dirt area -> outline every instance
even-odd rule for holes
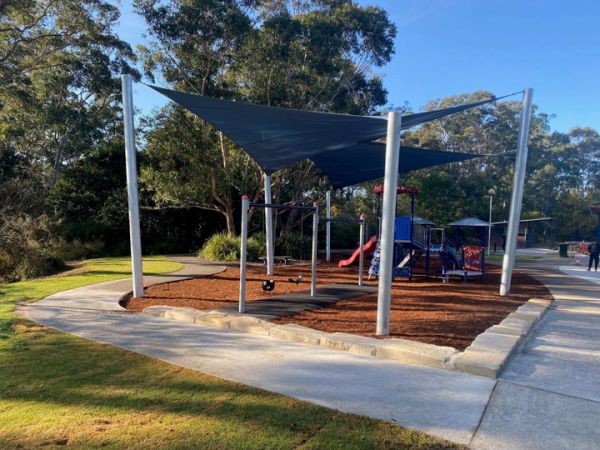
[[[543,285],[532,278],[516,271],[513,277],[511,297],[499,297],[500,268],[489,266],[484,280],[471,280],[466,284],[458,280],[443,285],[440,277],[427,278],[418,276],[409,281],[405,278],[398,278],[392,287],[391,336],[439,345],[449,345],[461,350],[467,347],[476,336],[492,325],[497,324],[511,312],[531,297],[551,298],[549,292]],[[157,285],[147,288],[144,299],[132,298],[123,304],[128,310],[139,311],[151,305],[168,305],[201,309],[219,308],[237,302],[239,293],[239,270],[235,267],[228,267],[226,271],[213,276]],[[374,336],[376,319],[377,295],[369,295],[347,300],[342,300],[328,307],[279,318],[276,323],[294,323],[328,332],[344,332],[369,336]],[[268,278],[276,280],[276,289],[270,293],[262,290],[262,281],[268,279],[262,266],[248,266],[247,301],[257,301],[281,294],[308,290],[310,285],[310,266],[306,265],[276,266],[276,275]],[[321,262],[318,267],[318,285],[337,283],[357,283],[357,269],[346,271],[333,264]],[[302,281],[296,284],[288,279],[302,275]],[[370,280],[366,284],[377,285],[377,280]]]

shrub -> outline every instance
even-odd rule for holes
[[[57,272],[65,267],[61,260],[54,254],[57,240],[53,238],[53,234],[50,228],[50,223],[46,216],[33,217],[25,215],[14,215],[10,216],[3,214],[0,217],[0,279],[11,282],[20,280],[48,275]]]
[[[198,253],[198,256],[205,259],[220,261],[232,261],[239,260],[239,254],[240,240],[238,236],[234,236],[224,232],[220,233],[216,233],[209,238]]]
[[[266,255],[266,238],[264,233],[256,233],[249,237],[248,239],[247,258],[250,260],[258,260],[262,256]]]
[[[73,241],[67,242],[62,242],[58,247],[55,253],[58,258],[64,261],[84,259],[99,257],[104,255],[104,246],[102,242],[98,240],[90,242],[83,242],[78,239],[74,239]]]
[[[291,232],[286,235],[278,237],[276,243],[276,251],[281,254],[290,256],[296,259],[310,259],[311,255],[312,237],[295,232]]]
[[[221,232],[213,235],[208,239],[198,253],[199,257],[206,259],[218,261],[238,261],[240,257],[240,237],[229,234],[225,232]],[[266,246],[264,234],[258,233],[248,238],[247,245],[247,260],[257,260],[266,253]]]

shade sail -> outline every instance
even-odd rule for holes
[[[367,144],[386,135],[387,121],[385,117],[359,116],[308,111],[256,105],[249,103],[224,100],[151,86],[151,88],[164,95],[214,126],[234,141],[259,164],[264,171],[268,174],[307,158],[317,162],[316,156],[338,150],[346,154],[348,148],[353,149],[353,157],[358,158],[366,164],[370,156],[360,153],[366,149],[358,144]],[[402,116],[402,130],[418,125],[496,100],[492,98],[485,101],[438,110]],[[354,183],[339,178],[343,172],[337,172],[337,184],[349,185]],[[335,152],[329,156],[339,158],[343,155]],[[379,165],[370,169],[378,173]],[[409,164],[406,170],[415,170]],[[382,176],[383,172],[372,179]],[[364,176],[358,181],[365,181]]]
[[[335,189],[376,179],[383,178],[385,166],[385,144],[368,143],[360,144],[338,151],[326,152],[316,155],[311,158],[329,179]],[[439,165],[468,160],[474,158],[484,156],[478,154],[432,150],[401,146],[398,172],[406,172]]]
[[[474,217],[467,217],[469,218],[465,218],[452,222],[448,223],[448,226],[471,227],[489,227],[489,222],[486,222]]]

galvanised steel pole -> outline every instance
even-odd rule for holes
[[[360,219],[359,247],[360,248],[359,259],[359,268],[358,285],[363,287],[364,269],[364,251],[365,233],[365,229],[366,221],[364,215],[365,214],[361,214]]]
[[[130,235],[130,245],[132,272],[133,297],[143,297],[143,277],[139,209],[135,136],[134,113],[133,104],[132,81],[131,75],[121,75],[122,84],[123,114],[125,136],[126,166],[129,223]]]
[[[249,202],[248,198],[245,194],[242,198],[241,225],[240,248],[240,279],[239,302],[239,313],[245,313],[246,307],[246,284],[247,262],[247,248],[248,226],[248,218]]]
[[[274,254],[273,219],[272,208],[267,207],[265,210],[265,234],[266,242],[267,274],[272,276],[274,269]],[[270,175],[264,174],[264,194],[265,204],[272,204],[271,183],[271,179]]]
[[[326,223],[326,261],[330,263],[331,257],[331,224],[328,220]],[[326,193],[326,218],[329,219],[331,218],[331,192],[329,189]]]
[[[391,291],[393,264],[394,233],[397,189],[401,130],[401,114],[397,112],[389,112],[388,116],[383,194],[380,257],[379,280],[378,288],[377,319],[376,335],[389,335],[390,319]]]
[[[491,189],[488,191],[489,199],[489,219],[488,232],[487,251],[487,255],[490,256],[491,252],[491,245],[492,223],[492,215],[493,195],[495,194],[495,190]]]
[[[503,259],[501,283],[500,288],[500,295],[505,296],[510,294],[512,273],[514,267],[523,194],[528,152],[528,139],[532,106],[533,89],[529,88],[524,91],[517,153],[509,217],[505,253]]]
[[[316,293],[317,264],[318,240],[319,211],[318,203],[315,202],[313,205],[315,209],[313,213],[312,247],[311,274],[311,297],[315,297]]]

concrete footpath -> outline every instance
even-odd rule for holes
[[[500,377],[489,402],[483,419],[471,444],[475,449],[600,449],[600,285],[572,275],[578,275],[563,270],[564,260],[551,259],[521,266],[549,287],[555,298],[554,304],[521,347],[520,351],[509,363]]]
[[[130,280],[97,284],[53,295],[31,305],[26,310],[28,317],[41,324],[89,339],[119,347],[222,378],[308,401],[342,411],[388,420],[439,437],[466,444],[470,441],[479,423],[495,382],[491,379],[463,373],[410,365],[272,338],[195,324],[189,324],[124,312],[117,302],[121,295],[130,290]],[[197,259],[174,258],[186,263],[185,272],[174,278],[182,278],[195,273],[209,274],[223,269],[218,266],[200,266]],[[146,284],[171,281],[174,276],[146,277]]]
[[[171,321],[122,311],[116,300],[130,289],[130,280],[108,282],[56,294],[31,305],[26,310],[28,317],[41,324],[223,378],[319,404],[342,411],[388,420],[439,437],[481,449],[581,449],[600,448],[600,286],[560,272],[557,267],[564,263],[558,260],[546,259],[523,268],[547,284],[557,299],[498,380],[457,372],[406,364],[223,329]],[[184,270],[176,274],[147,278],[145,283],[150,284],[220,271],[223,267],[203,264],[194,258],[176,258],[185,264]]]

